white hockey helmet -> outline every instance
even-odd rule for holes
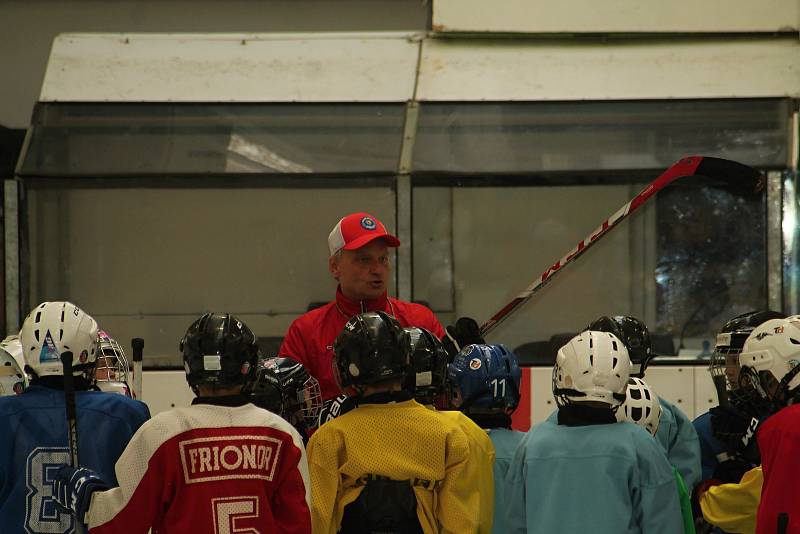
[[[646,382],[639,378],[635,377],[631,377],[628,381],[626,399],[616,413],[617,420],[635,423],[645,428],[651,435],[655,436],[659,426],[662,412],[661,406],[657,396]]]
[[[584,331],[573,338],[558,351],[552,379],[554,397],[559,406],[592,401],[606,403],[613,408],[619,406],[625,399],[625,392],[631,369],[631,362],[625,345],[612,333],[595,331]]]
[[[5,348],[0,347],[0,397],[20,394],[27,386],[27,378],[14,356],[8,352]]]
[[[780,405],[785,404],[788,395],[800,386],[800,316],[792,316],[784,319],[775,319],[767,321],[755,328],[746,340],[739,358],[739,364],[743,373],[747,373],[751,370],[758,374],[758,384],[762,389],[761,394],[769,397],[771,401]],[[779,385],[778,391],[770,391],[769,382],[761,373],[769,373]]]
[[[26,364],[37,377],[63,375],[63,368],[60,360],[62,353],[72,352],[73,375],[84,375],[95,366],[98,328],[95,320],[71,302],[44,302],[33,309],[24,321],[20,334]]]

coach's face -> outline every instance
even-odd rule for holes
[[[391,268],[389,256],[389,248],[382,239],[375,239],[361,248],[353,250],[342,250],[329,259],[329,269],[333,276],[339,283],[343,294],[347,297],[354,300],[365,300],[378,298],[386,291]]]

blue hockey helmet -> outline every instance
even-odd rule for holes
[[[520,400],[519,388],[522,374],[515,355],[512,351],[502,344],[492,345],[482,344],[478,345],[469,345],[463,348],[448,367],[448,377],[454,398],[461,400],[457,408],[466,413],[494,413],[498,412],[512,413],[518,405]]]

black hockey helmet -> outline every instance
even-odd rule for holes
[[[250,389],[254,404],[278,414],[294,424],[294,419],[302,418],[306,426],[316,426],[320,408],[322,403],[320,385],[316,378],[312,377],[301,363],[288,357],[259,358],[254,382]]]
[[[340,388],[371,385],[396,378],[406,377],[410,369],[410,337],[397,320],[384,312],[379,311],[359,314],[350,319],[334,342],[334,370]]]
[[[230,314],[222,314],[206,313],[190,325],[180,344],[187,381],[197,394],[197,385],[208,384],[225,387],[247,384],[250,380],[257,361],[258,351],[255,334],[241,321]]]
[[[253,380],[246,388],[252,402],[257,406],[279,415],[284,414],[283,390],[278,375],[274,370],[270,362],[271,358],[259,356]]]
[[[745,313],[729,319],[722,327],[716,341],[715,349],[724,347],[728,349],[736,350],[740,353],[746,339],[755,328],[768,320],[786,318],[787,316],[783,313],[770,310],[758,310]]]
[[[415,327],[405,328],[409,335],[411,348],[411,369],[406,384],[406,390],[413,394],[416,400],[422,404],[430,405],[442,400],[446,390],[447,368],[449,361],[449,355],[441,341],[427,329]]]
[[[642,378],[649,363],[653,356],[649,332],[646,325],[640,320],[631,316],[602,316],[588,325],[585,330],[608,332],[613,334],[622,341],[627,349],[631,362],[631,369],[630,376]]]

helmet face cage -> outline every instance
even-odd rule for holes
[[[495,345],[469,345],[463,348],[448,367],[448,380],[451,390],[460,397],[461,403],[457,408],[465,413],[486,414],[499,413],[512,414],[517,407],[520,399],[521,372],[515,354],[502,344]]]
[[[27,378],[17,362],[6,350],[0,348],[0,397],[21,394],[27,386]]]
[[[105,331],[98,332],[98,350],[95,368],[95,378],[98,383],[105,382],[118,382],[127,384],[128,380],[129,364],[123,349],[117,341],[109,336]]]
[[[321,388],[317,379],[309,375],[304,366],[292,358],[284,357],[263,359],[259,362],[254,395],[272,398],[277,394],[280,399],[273,399],[269,402],[275,407],[270,410],[280,414],[287,420],[293,423],[302,421],[305,426],[316,426],[322,404]]]

